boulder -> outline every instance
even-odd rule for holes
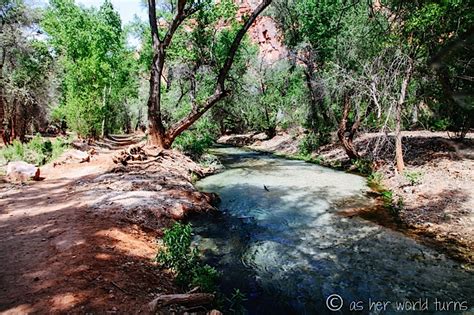
[[[88,152],[84,152],[76,149],[72,149],[67,151],[55,162],[54,162],[53,166],[56,166],[69,163],[73,163],[74,162],[79,163],[90,162],[91,156]]]
[[[269,139],[268,135],[265,133],[261,133],[257,134],[253,136],[252,135],[252,139],[260,141],[264,141]]]
[[[256,134],[254,133],[247,133],[249,134],[228,135],[223,136],[217,140],[217,144],[222,144],[236,146],[244,146],[249,145],[255,142],[257,140],[252,137]]]
[[[21,181],[19,182],[27,181],[31,179],[36,180],[40,180],[40,169],[34,165],[27,163],[23,161],[17,161],[8,163],[7,168],[7,177],[12,181]]]

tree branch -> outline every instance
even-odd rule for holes
[[[187,9],[185,8],[187,0],[178,0],[177,12],[169,27],[169,28],[164,38],[163,43],[165,47],[169,46],[173,37],[175,32],[185,19],[199,10],[199,6],[193,7],[191,7]]]
[[[149,22],[151,30],[152,36],[153,44],[155,47],[155,42],[160,45],[162,41],[159,37],[158,25],[157,21],[156,10],[156,1],[154,0],[148,0],[148,4]]]
[[[207,99],[202,105],[193,109],[188,116],[184,118],[172,126],[167,133],[167,138],[172,141],[179,135],[188,128],[205,113],[219,101],[231,93],[225,89],[225,82],[235,59],[236,54],[241,43],[246,33],[262,12],[267,7],[271,4],[272,0],[263,0],[254,11],[238,32],[231,45],[226,59],[221,69],[220,69],[214,94]]]
[[[234,61],[237,52],[243,38],[248,30],[252,25],[264,9],[269,6],[272,0],[263,0],[260,4],[255,10],[239,31],[236,36],[230,48],[229,53],[225,61],[223,66],[220,70],[217,83],[218,83],[217,89],[224,91],[225,89],[225,81],[229,71]]]

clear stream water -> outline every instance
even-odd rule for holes
[[[235,287],[246,293],[248,300],[245,305],[250,314],[319,314],[350,313],[405,313],[412,310],[443,314],[457,311],[474,310],[474,274],[436,250],[427,247],[399,233],[359,218],[348,218],[337,213],[344,203],[367,205],[372,201],[363,195],[368,189],[364,178],[299,161],[289,160],[234,148],[217,148],[213,153],[219,156],[226,168],[224,172],[201,180],[197,185],[201,190],[218,193],[222,200],[220,207],[222,214],[212,217],[199,217],[192,220],[196,235],[195,239],[208,262],[222,272],[221,289],[229,294]]]

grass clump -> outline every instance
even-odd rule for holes
[[[422,181],[423,173],[418,171],[405,171],[403,174],[405,178],[406,179],[407,179],[411,186],[417,185],[421,183]]]
[[[156,260],[162,267],[170,269],[175,273],[177,284],[186,288],[199,287],[202,292],[211,292],[215,291],[219,274],[216,269],[208,265],[204,265],[200,262],[197,249],[191,246],[192,234],[192,229],[190,224],[175,223],[172,227],[164,230],[163,242],[164,248],[157,253]]]
[[[0,150],[0,164],[4,165],[12,161],[24,161],[37,166],[41,166],[59,157],[69,146],[69,139],[59,137],[53,140],[45,139],[38,134],[29,141],[30,142],[23,143],[17,140],[14,140],[11,145],[5,147]]]
[[[371,174],[367,176],[367,182],[368,186],[377,191],[381,191],[385,190],[384,186],[383,185],[383,176],[381,173],[377,172],[372,172]]]
[[[228,308],[229,313],[236,314],[246,314],[247,312],[244,306],[244,302],[248,301],[247,300],[246,295],[243,293],[238,289],[234,289],[234,291],[230,297],[226,298],[228,304],[227,308]]]

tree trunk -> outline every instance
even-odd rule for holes
[[[5,145],[10,145],[7,129],[7,124],[5,112],[6,108],[6,103],[4,95],[3,75],[3,71],[6,55],[6,50],[3,46],[1,50],[0,67],[0,133],[2,137],[3,141]]]
[[[161,75],[163,70],[165,57],[162,45],[158,43],[155,45],[159,47],[155,48],[158,52],[155,57],[152,67],[150,78],[150,88],[148,104],[149,130],[150,140],[151,144],[166,149],[170,147],[166,140],[164,127],[162,122],[161,111]]]
[[[251,15],[236,35],[231,45],[226,59],[222,67],[219,71],[216,87],[213,95],[207,99],[204,103],[195,105],[187,116],[172,126],[169,130],[165,130],[161,113],[161,77],[165,63],[166,50],[170,44],[175,32],[184,20],[194,13],[196,9],[192,7],[186,8],[187,0],[177,0],[176,14],[171,22],[167,31],[163,39],[160,39],[156,14],[156,0],[148,0],[149,21],[152,35],[153,51],[153,60],[150,78],[150,90],[148,103],[149,129],[150,140],[151,144],[166,149],[170,148],[174,140],[218,102],[230,93],[225,88],[225,83],[228,73],[232,66],[237,52],[243,38],[248,30],[255,21],[259,15],[273,0],[263,0]]]
[[[355,123],[351,129],[351,131],[346,136],[347,130],[347,126],[348,118],[351,108],[351,97],[348,91],[344,96],[344,104],[342,116],[339,126],[337,134],[340,141],[346,153],[351,160],[355,160],[359,159],[359,155],[355,148],[353,144],[353,138],[358,127],[358,123]]]
[[[169,147],[165,138],[165,132],[161,115],[161,78],[165,62],[165,42],[159,38],[158,23],[156,13],[156,5],[155,0],[148,0],[149,20],[152,36],[153,59],[151,67],[150,80],[149,78],[150,86],[148,103],[149,135],[151,144],[163,148],[168,149]],[[179,9],[177,15],[172,23],[174,24],[179,17],[183,13],[185,1],[183,0],[179,0]]]
[[[395,142],[395,146],[396,166],[399,173],[403,172],[405,167],[403,155],[401,123],[402,123],[402,114],[403,106],[405,102],[406,94],[409,82],[410,81],[413,69],[413,60],[411,57],[408,62],[408,66],[405,73],[405,76],[402,82],[400,96],[399,100],[396,107],[396,119]]]

